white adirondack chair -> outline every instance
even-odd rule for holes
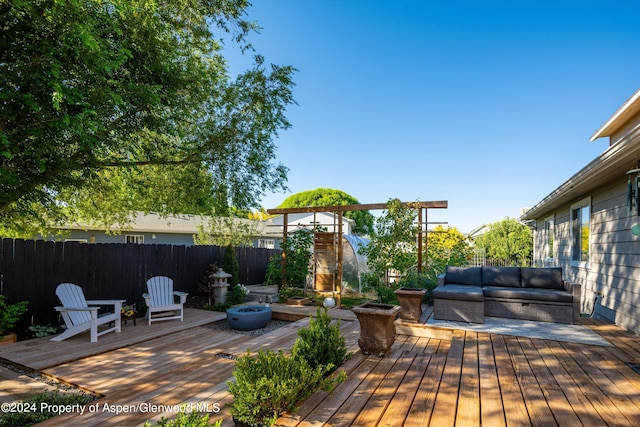
[[[82,288],[72,283],[61,283],[55,291],[63,306],[54,307],[62,316],[66,325],[66,329],[63,333],[52,338],[51,341],[61,341],[85,331],[90,330],[91,342],[97,342],[97,337],[113,331],[121,333],[121,308],[125,300],[86,300]],[[99,307],[106,305],[113,306],[114,312],[98,316]],[[114,327],[108,328],[98,332],[98,326],[111,323],[114,322]]]
[[[183,306],[186,300],[188,293],[173,290],[173,280],[165,276],[155,276],[147,281],[147,287],[148,293],[143,294],[147,307],[147,316],[149,326],[153,321],[170,320],[178,320],[183,321]],[[167,316],[166,313],[173,311],[174,315]],[[153,313],[158,313],[159,315],[153,316]]]

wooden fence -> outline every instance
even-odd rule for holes
[[[56,285],[65,282],[81,285],[87,299],[126,299],[128,303],[142,301],[142,293],[146,291],[146,280],[152,276],[165,275],[174,279],[174,288],[195,295],[199,285],[213,262],[220,265],[225,248],[216,246],[187,246],[120,244],[85,244],[74,242],[54,242],[38,240],[2,239],[0,250],[0,293],[6,296],[8,303],[29,300],[29,310],[15,330],[20,333],[31,323],[41,325],[49,323],[58,324],[58,316],[53,307],[60,304],[55,294]],[[270,257],[280,255],[280,250],[250,248],[235,248],[240,269],[239,282],[246,284],[262,284]]]

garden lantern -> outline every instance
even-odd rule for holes
[[[213,279],[213,284],[209,285],[213,289],[214,297],[214,301],[219,304],[224,304],[226,301],[226,296],[229,284],[227,281],[228,278],[232,277],[232,275],[228,273],[224,272],[222,268],[219,268],[217,272],[209,276]]]

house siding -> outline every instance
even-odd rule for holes
[[[549,266],[545,254],[547,241],[544,231],[544,221],[551,215],[555,216],[553,265],[563,268],[565,280],[582,283],[581,312],[605,318],[636,333],[640,333],[640,257],[638,237],[631,234],[630,229],[633,224],[640,223],[640,217],[629,213],[626,205],[627,189],[627,181],[622,170],[620,181],[609,185],[593,193],[576,197],[573,203],[580,201],[585,197],[591,196],[590,252],[588,267],[571,266],[571,233],[570,214],[571,204],[564,205],[536,219],[536,230],[534,234],[534,264],[542,266]]]
[[[194,245],[193,235],[188,234],[157,232],[159,233],[142,232],[133,230],[131,231],[125,231],[120,234],[109,234],[99,231],[94,231],[72,230],[65,236],[64,240],[87,240],[88,243],[126,243],[126,235],[140,235],[144,236],[144,244],[151,244],[183,245],[188,246]]]

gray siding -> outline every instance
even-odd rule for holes
[[[174,233],[152,233],[133,231],[122,232],[121,234],[112,235],[97,231],[92,231],[72,230],[69,235],[64,238],[66,240],[84,240],[91,241],[91,236],[95,236],[95,243],[126,243],[126,235],[140,235],[144,236],[144,244],[160,244],[179,245],[192,246],[194,243],[193,236],[188,234]]]
[[[583,314],[594,311],[596,316],[604,317],[636,333],[640,333],[640,238],[631,234],[630,229],[633,224],[640,223],[640,217],[629,214],[626,204],[627,181],[622,170],[620,181],[591,194],[576,198],[574,203],[591,195],[591,219],[590,258],[588,267],[584,268],[571,266],[570,203],[552,212],[555,216],[554,265],[563,267],[565,280],[580,282],[583,286],[581,306]],[[536,219],[537,230],[534,234],[534,264],[539,265],[547,265],[544,258],[546,241],[544,237],[544,221],[552,214],[548,214]]]

